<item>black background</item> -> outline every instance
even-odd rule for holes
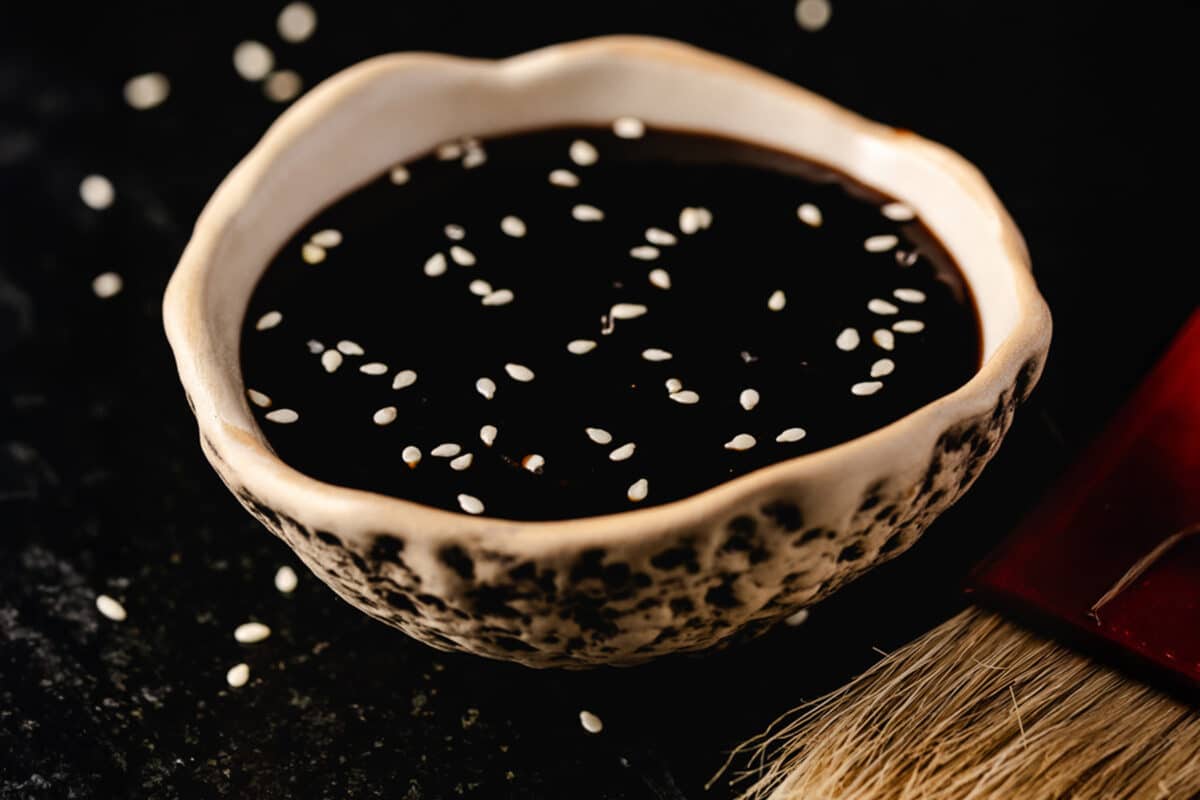
[[[285,45],[273,31],[279,4],[166,3],[10,8],[0,10],[0,798],[117,797],[317,797],[724,798],[728,787],[701,788],[729,748],[796,703],[839,685],[874,659],[955,613],[963,571],[1024,513],[1123,398],[1197,302],[1193,138],[1184,114],[1195,101],[1194,14],[1181,4],[836,2],[829,27],[811,34],[797,28],[788,1],[678,3],[318,3],[319,27],[306,44]],[[784,75],[861,113],[948,144],[982,167],[1024,231],[1057,326],[1047,375],[995,461],[966,499],[944,516],[913,551],[815,608],[809,622],[729,652],[584,673],[542,672],[429,650],[355,612],[306,573],[292,598],[275,592],[271,577],[292,555],[240,510],[203,461],[160,326],[160,296],[203,200],[281,109],[232,71],[231,50],[244,38],[263,40],[310,84],[366,56],[409,48],[499,57],[555,41],[618,31],[678,37]],[[155,69],[171,77],[172,95],[160,108],[137,113],[121,100],[124,80]],[[96,213],[79,202],[78,182],[92,171],[109,176],[118,191],[114,208]],[[233,642],[232,627],[252,617],[272,625],[272,638],[249,648]],[[124,293],[102,302],[91,293],[91,277],[112,268],[125,278]],[[93,598],[102,591],[122,599],[130,617],[120,625],[98,617]],[[223,673],[241,659],[252,664],[251,684],[230,692]],[[601,715],[605,733],[589,737],[578,724],[581,707]]]

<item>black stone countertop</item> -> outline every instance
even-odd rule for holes
[[[304,44],[285,44],[274,31],[278,3],[25,4],[0,11],[0,798],[229,797],[280,798],[726,798],[727,784],[702,789],[728,749],[790,707],[836,685],[961,607],[956,588],[967,567],[1020,517],[1144,372],[1198,298],[1194,249],[1170,214],[1181,179],[1176,147],[1188,52],[1170,39],[1197,26],[1183,4],[835,3],[831,24],[815,34],[797,28],[791,2],[712,0],[686,3],[501,4],[317,2],[318,31]],[[427,49],[494,57],[585,35],[631,31],[673,36],[761,65],[879,120],[918,131],[957,149],[983,168],[1027,235],[1042,285],[1056,316],[1056,339],[1045,379],[977,487],[910,552],[813,610],[810,620],[729,652],[584,673],[542,672],[429,650],[344,605],[238,507],[203,460],[160,326],[160,296],[198,210],[215,185],[282,108],[232,71],[232,48],[243,39],[261,39],[309,85],[360,58],[392,50]],[[172,95],[157,109],[134,112],[121,99],[126,78],[156,69],[169,75]],[[102,213],[81,204],[78,183],[93,171],[113,180],[118,201]],[[231,630],[251,618],[268,623],[274,634],[260,645],[238,645]],[[124,276],[124,292],[106,301],[92,294],[91,279],[108,269]],[[120,599],[130,615],[122,624],[99,617],[94,597],[102,591]],[[299,589],[285,597],[271,583],[283,563],[301,571]],[[231,691],[224,672],[243,659],[253,668],[249,685]],[[577,718],[584,707],[604,719],[602,735],[585,734]]]

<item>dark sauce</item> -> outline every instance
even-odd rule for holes
[[[593,516],[678,500],[764,466],[843,442],[885,425],[964,384],[980,366],[980,336],[976,312],[959,271],[933,236],[902,207],[838,174],[793,156],[720,137],[658,130],[625,139],[606,128],[546,130],[445,147],[395,172],[358,189],[315,216],[279,253],[261,278],[249,306],[241,345],[245,386],[270,397],[271,407],[252,406],[275,453],[295,468],[322,481],[387,494],[450,510],[469,509],[496,517],[531,520]],[[579,166],[569,154],[576,139],[593,145],[599,160]],[[612,320],[610,312],[616,303],[646,306],[643,316]],[[562,168],[578,178],[578,186],[555,185],[547,176]],[[528,367],[534,378],[522,382],[506,372],[506,363]],[[281,323],[260,331],[256,323],[271,310],[283,313]],[[609,455],[626,443],[636,444],[632,456],[616,462]],[[292,409],[300,418],[286,425],[266,415]],[[415,383],[394,390],[397,373],[415,371]],[[597,343],[584,355],[567,350],[575,339]],[[496,384],[491,400],[476,390],[480,377]],[[612,434],[608,443],[593,442],[588,427]],[[498,430],[491,446],[480,440],[485,424]],[[647,361],[651,347],[671,354],[669,360]],[[422,460],[407,465],[404,450],[416,447]],[[581,203],[603,212],[574,212]]]

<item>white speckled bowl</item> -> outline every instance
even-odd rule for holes
[[[431,645],[542,666],[580,666],[641,661],[664,653],[708,648],[740,633],[751,634],[826,596],[862,571],[907,549],[935,517],[967,489],[988,461],[1041,371],[1051,332],[1050,314],[1035,286],[1021,237],[983,177],[958,155],[907,132],[875,124],[773,76],[679,43],[648,38],[611,37],[554,46],[499,62],[416,53],[383,56],[350,68],[320,85],[290,108],[220,186],[200,218],[163,300],[166,329],[209,461],[246,508],[292,547],[315,573],[354,606]],[[657,125],[717,133],[790,151],[827,164],[912,206],[959,263],[980,307],[985,362],[964,386],[881,429],[835,447],[781,462],[677,502],[613,515],[554,522],[521,522],[465,515],[317,481],[292,469],[271,451],[247,404],[238,358],[241,325],[252,290],[276,250],[319,209],[389,168],[454,137],[492,135],[567,122],[605,124],[627,114]]]

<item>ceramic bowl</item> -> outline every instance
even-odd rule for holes
[[[220,186],[202,213],[165,295],[165,325],[206,456],[234,495],[339,595],[360,610],[438,649],[463,651],[543,667],[633,663],[671,652],[696,651],[754,633],[827,596],[862,572],[907,550],[935,517],[967,490],[996,450],[1019,405],[1039,378],[1051,335],[1050,313],[1035,286],[1023,240],[983,177],[959,156],[910,132],[872,123],[796,86],[736,62],[675,42],[639,37],[613,37],[564,44],[494,62],[410,52],[370,59],[327,80],[289,108]],[[677,502],[611,515],[552,522],[523,522],[453,513],[400,499],[320,482],[289,467],[273,453],[248,406],[238,358],[242,322],[253,288],[277,249],[319,209],[389,168],[460,136],[486,136],[565,123],[606,124],[621,116],[636,116],[651,125],[716,133],[792,152],[827,164],[911,206],[961,266],[981,313],[984,363],[963,386],[880,429],[837,446],[772,465]]]

